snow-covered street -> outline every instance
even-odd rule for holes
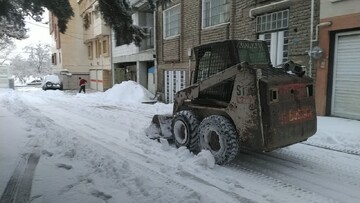
[[[43,91],[39,88],[22,87],[15,90],[0,89],[0,182],[1,202],[22,201],[39,202],[134,202],[138,203],[147,202],[220,202],[260,202],[345,202],[354,203],[360,201],[360,121],[329,117],[318,117],[318,132],[306,142],[294,145],[268,153],[260,153],[243,150],[235,161],[225,166],[215,165],[210,152],[204,151],[197,155],[193,155],[185,148],[177,148],[169,144],[164,139],[159,142],[147,138],[144,131],[149,125],[154,114],[172,113],[172,105],[159,103],[153,104],[140,103],[151,99],[145,89],[133,82],[124,82],[105,92],[94,92],[86,94],[79,94],[74,91]]]

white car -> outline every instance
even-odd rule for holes
[[[56,75],[48,75],[44,77],[42,84],[42,89],[45,90],[51,89],[55,90],[57,89],[61,90],[63,89],[63,85],[61,81],[60,82],[60,78]]]
[[[27,83],[27,85],[42,85],[42,81],[38,79],[34,79],[36,80],[32,80],[31,82]]]

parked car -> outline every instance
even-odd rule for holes
[[[42,81],[40,79],[37,79],[33,80],[30,82],[26,84],[28,85],[42,85]]]
[[[48,75],[44,77],[42,84],[42,89],[45,90],[51,89],[55,90],[57,89],[61,90],[63,89],[63,85],[61,81],[60,82],[60,78],[56,75]]]

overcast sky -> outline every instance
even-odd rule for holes
[[[28,19],[30,20],[26,20],[26,28],[30,29],[26,32],[29,37],[27,39],[21,40],[14,40],[15,46],[16,44],[16,49],[13,53],[14,55],[18,54],[22,54],[23,52],[24,47],[30,45],[34,45],[38,43],[39,42],[52,45],[51,44],[51,36],[49,33],[49,28],[48,24],[41,23]],[[46,11],[43,16],[43,22],[48,22],[48,14]]]

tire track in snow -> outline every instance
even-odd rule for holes
[[[320,202],[336,202],[340,201],[351,202],[355,201],[360,198],[358,191],[360,191],[359,178],[357,171],[359,167],[354,164],[355,168],[351,168],[351,163],[347,166],[334,165],[331,159],[327,159],[320,155],[320,157],[308,154],[308,155],[296,153],[296,149],[292,150],[285,149],[269,153],[260,153],[247,151],[243,151],[237,159],[228,166],[248,171],[257,174],[270,182],[274,182],[276,187],[282,188],[290,194],[304,198],[307,202],[311,201]],[[337,152],[328,151],[323,154],[338,153]]]
[[[317,156],[297,150],[292,147],[290,149],[275,151],[277,152],[265,155],[252,154],[248,155],[248,159],[242,159],[238,162],[233,163],[234,165],[225,166],[236,173],[248,176],[261,185],[266,184],[270,185],[272,190],[276,190],[279,194],[283,193],[290,194],[294,199],[301,200],[305,202],[323,202],[342,201],[343,199],[352,198],[347,196],[347,194],[341,194],[345,191],[334,191],[334,194],[330,194],[331,197],[323,193],[324,190],[328,190],[332,191],[331,185],[337,182],[326,181],[322,183],[328,176],[320,176],[320,184],[314,188],[311,181],[307,183],[308,179],[303,181],[299,180],[299,178],[295,177],[299,172],[303,175],[319,175],[325,170],[335,174],[343,184],[350,184],[350,187],[356,180],[351,178],[358,177],[358,167],[353,168],[347,165],[335,165],[331,158],[324,159],[328,154],[331,155],[333,153],[322,153],[324,157],[317,155]],[[97,139],[97,142],[107,148],[112,141],[112,139],[116,139],[113,135],[109,135],[109,139],[99,139],[95,136],[89,137],[92,139]],[[200,183],[201,180],[210,181],[195,173],[191,172],[189,176],[194,176],[198,178]],[[147,168],[152,167],[142,163],[137,163],[140,164],[139,171],[143,168]],[[156,161],[148,156],[144,156],[142,153],[138,156],[142,155],[144,162],[148,159]],[[127,146],[130,158],[135,151]],[[290,176],[284,172],[290,169],[295,173],[291,176]],[[66,108],[70,113],[74,112],[75,107]],[[156,168],[151,170],[155,170],[154,175],[161,174]],[[214,177],[214,182],[220,180],[219,177]],[[271,201],[273,197],[263,197]],[[346,172],[353,174],[346,177]],[[324,187],[325,189],[320,191],[319,187]],[[312,153],[322,152],[317,150]],[[335,196],[340,193],[340,198]],[[87,113],[91,113],[92,109],[90,109]],[[309,162],[313,164],[309,165],[305,165]],[[339,170],[342,173],[334,173]],[[184,179],[183,185],[187,183]],[[118,146],[123,148],[125,145]],[[290,181],[286,180],[290,177]],[[329,184],[331,188],[327,188]],[[141,116],[141,113],[136,114]]]
[[[111,153],[109,154],[116,154],[120,160],[125,160],[125,162],[131,163],[131,168],[132,172],[135,176],[134,179],[137,180],[135,173],[136,174],[142,174],[146,170],[146,177],[151,177],[152,182],[156,182],[165,183],[166,188],[173,188],[168,192],[178,191],[182,194],[184,198],[192,198],[196,202],[205,200],[207,202],[218,202],[227,199],[223,202],[237,202],[235,199],[229,200],[227,196],[221,197],[222,195],[217,193],[217,189],[208,184],[207,188],[219,195],[212,195],[212,198],[207,198],[208,194],[202,194],[187,185],[188,181],[182,182],[184,181],[175,180],[165,175],[157,168],[153,168],[150,163],[148,166],[149,157],[145,156],[130,149],[126,148],[122,148],[121,153],[115,151],[108,147],[108,143],[104,140],[92,135],[88,134],[83,138],[91,141],[87,147],[90,151],[94,152],[94,148],[102,147]],[[66,131],[68,126],[61,126],[56,123],[56,119],[54,120],[48,118],[49,114],[41,115],[40,109],[30,106],[27,107],[28,111],[27,114],[30,115],[31,114],[32,119],[38,119],[39,125],[46,126],[46,128],[56,130],[54,131],[63,133]],[[138,186],[140,191],[143,191],[141,180],[139,181],[141,182],[134,185]],[[233,195],[233,198],[238,199],[245,200],[246,198],[241,197],[241,199],[239,195]],[[176,201],[181,202],[185,199],[176,199],[176,197],[171,197],[172,201]],[[77,122],[72,122],[72,126],[78,126],[83,120]],[[64,133],[69,135],[75,132],[71,129],[68,133]],[[76,137],[80,135],[72,134],[71,137]],[[88,158],[92,159],[90,152],[90,156],[88,153]],[[19,104],[26,105],[20,101]],[[60,136],[55,139],[61,139],[61,135]],[[105,158],[110,156],[102,155]],[[152,194],[145,194],[143,195],[148,196]],[[216,201],[220,196],[221,200]],[[159,165],[163,165],[162,163],[158,162]],[[52,117],[56,117],[56,115],[51,115]],[[100,155],[100,153],[96,153],[94,154]],[[72,116],[75,121],[77,120]],[[132,159],[136,156],[135,160]],[[95,146],[89,146],[95,144]],[[177,192],[173,194],[179,194]],[[156,160],[151,160],[154,162]],[[246,202],[251,202],[250,200]],[[60,130],[58,131],[56,129]]]
[[[9,180],[0,200],[1,203],[8,203],[12,202],[17,203],[29,202],[30,198],[32,183],[33,178],[35,171],[35,169],[40,159],[40,155],[37,151],[36,153],[32,153],[28,156],[26,158],[22,158],[20,162],[15,169],[12,176]]]
[[[340,152],[349,154],[354,155],[360,156],[360,152],[358,151],[352,150],[342,149],[338,149],[332,146],[322,145],[310,143],[300,143],[302,144],[311,146],[321,148],[330,150]]]

